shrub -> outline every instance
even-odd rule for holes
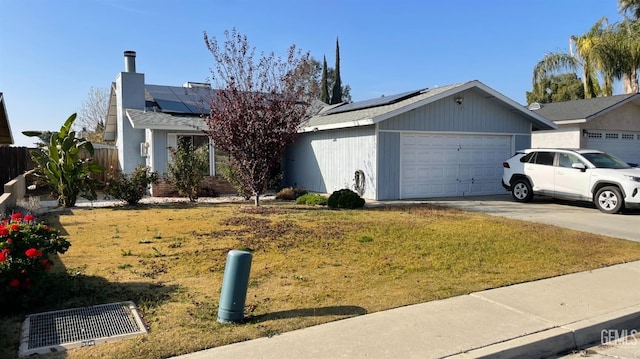
[[[327,205],[328,200],[327,199],[327,198],[319,194],[307,193],[297,198],[296,202],[297,204],[314,205]]]
[[[349,209],[360,208],[364,206],[365,200],[361,198],[358,194],[347,188],[336,191],[334,191],[329,198],[327,203],[330,208],[344,208]]]
[[[219,166],[220,173],[232,186],[236,191],[238,195],[243,197],[246,200],[250,199],[251,195],[251,191],[245,188],[240,181],[238,171],[229,163],[229,159],[225,158],[224,162],[220,163]]]
[[[195,202],[198,197],[200,183],[208,173],[209,167],[209,151],[208,146],[203,146],[194,150],[192,143],[187,141],[179,141],[178,149],[170,148],[172,158],[172,162],[167,164],[167,168],[170,182],[174,185],[181,196],[187,196],[191,202]]]
[[[53,264],[49,258],[49,254],[64,253],[68,250],[70,244],[67,240],[60,236],[58,231],[42,223],[36,223],[33,215],[28,214],[23,217],[21,213],[15,213],[0,223],[0,297],[1,301],[22,300],[28,299],[32,287],[41,281]]]
[[[76,132],[71,130],[73,124],[76,118],[75,112],[65,122],[61,127],[59,132],[29,131],[23,131],[24,136],[39,137],[42,142],[38,149],[30,151],[32,159],[36,165],[35,174],[51,187],[57,197],[59,205],[65,207],[73,207],[79,195],[90,200],[95,200],[97,196],[95,191],[98,181],[91,178],[92,174],[103,172],[104,168],[96,163],[92,162],[91,158],[94,153],[93,145],[86,139],[76,137]]]
[[[303,195],[309,193],[303,188],[298,188],[289,187],[281,189],[276,195],[275,198],[279,200],[295,200],[299,197]]]
[[[117,169],[109,173],[105,189],[105,193],[110,196],[117,199],[126,201],[128,205],[135,205],[142,199],[146,192],[148,186],[158,180],[158,176],[156,172],[151,172],[146,166],[138,165],[131,175],[128,175]]]

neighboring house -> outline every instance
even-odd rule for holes
[[[354,188],[355,173],[364,178],[364,199],[387,200],[455,196],[485,195],[504,193],[501,183],[503,161],[509,158],[516,150],[531,147],[531,130],[549,130],[557,128],[553,123],[478,81],[471,81],[453,85],[409,92],[366,101],[329,106],[309,120],[296,143],[289,148],[283,162],[286,185],[303,187],[310,191],[328,193],[344,188]]]
[[[532,135],[532,147],[586,148],[599,150],[610,153],[625,161],[633,163],[640,163],[640,94],[627,94],[621,95],[555,103],[543,104],[535,103],[528,107],[538,114],[552,121],[558,126],[558,130],[548,131],[538,131]]]
[[[215,149],[214,145],[202,131],[206,127],[201,115],[210,112],[206,98],[212,94],[208,84],[186,82],[183,87],[154,85],[145,84],[144,74],[135,72],[135,51],[125,51],[125,71],[120,73],[111,87],[109,105],[105,127],[104,140],[115,141],[121,170],[126,173],[131,173],[139,165],[144,165],[161,174],[166,173],[170,154],[169,147],[177,148],[178,141],[190,141],[196,148],[200,146],[209,146],[210,156],[209,177],[205,179],[204,186],[213,190],[219,194],[235,193],[234,189],[222,178],[218,174],[219,159],[225,156]],[[152,188],[152,194],[158,196],[165,195],[171,190],[162,183]]]
[[[14,143],[10,125],[3,94],[4,93],[0,92],[0,146],[8,146]]]

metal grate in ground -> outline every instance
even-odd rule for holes
[[[129,301],[116,303],[34,314],[27,316],[23,324],[21,343],[19,352],[20,358],[36,354],[43,354],[65,350],[78,347],[91,346],[102,343],[147,333],[147,331],[133,302]]]

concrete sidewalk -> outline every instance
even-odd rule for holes
[[[467,295],[379,312],[285,333],[269,338],[261,338],[176,357],[182,359],[225,358],[394,358],[475,358],[479,357],[508,358],[518,357],[529,358],[549,357],[559,353],[600,344],[604,329],[607,337],[620,336],[640,330],[640,261],[605,268],[479,292]],[[636,347],[629,349],[640,357],[640,341]]]

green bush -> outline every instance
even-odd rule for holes
[[[181,196],[187,196],[191,202],[195,202],[199,194],[199,186],[201,182],[208,173],[209,167],[209,151],[208,146],[204,146],[194,149],[193,144],[187,141],[179,141],[177,149],[169,147],[172,157],[172,162],[167,164],[167,169],[169,176],[169,180],[175,187]]]
[[[237,194],[247,200],[251,198],[251,191],[245,188],[240,181],[238,172],[229,162],[229,158],[224,158],[219,165],[220,174],[231,184],[236,191]]]
[[[118,169],[109,173],[105,189],[106,194],[114,198],[125,201],[130,205],[135,205],[141,200],[146,192],[148,186],[158,180],[158,176],[156,172],[149,171],[149,168],[139,165],[130,176],[124,173]]]
[[[296,199],[296,203],[298,204],[313,205],[327,205],[327,198],[319,194],[308,193],[303,195],[302,195]]]
[[[334,191],[329,198],[327,203],[330,208],[344,208],[349,209],[360,208],[364,206],[365,200],[361,198],[358,194],[347,188],[336,191]]]
[[[307,194],[307,191],[303,188],[298,188],[288,187],[282,189],[276,194],[275,199],[282,200],[295,200],[299,197],[305,194]]]

